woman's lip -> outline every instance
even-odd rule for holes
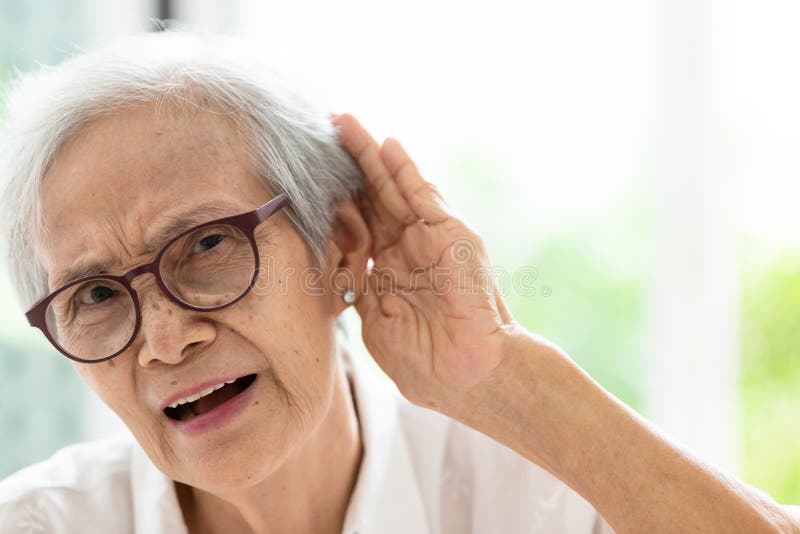
[[[259,382],[257,373],[249,387],[240,393],[208,411],[185,420],[175,420],[166,416],[170,423],[176,426],[178,430],[189,435],[196,435],[221,426],[239,414],[250,404],[255,393],[255,389]]]
[[[169,406],[179,400],[193,395],[205,390],[213,386],[240,378],[255,373],[246,373],[241,375],[236,375],[207,380],[190,388],[171,395],[162,403],[161,408],[162,411]]]

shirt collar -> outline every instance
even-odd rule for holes
[[[426,533],[430,531],[424,505],[411,460],[410,451],[400,424],[398,407],[399,393],[391,382],[369,367],[368,363],[344,348],[344,362],[352,379],[363,448],[363,456],[356,484],[346,513],[343,534],[389,533]]]
[[[134,440],[131,461],[131,483],[133,507],[134,534],[187,534],[187,529],[177,497],[175,486],[172,480],[155,467],[138,442]]]
[[[430,532],[423,499],[415,476],[409,449],[399,421],[399,393],[391,382],[358,355],[353,355],[345,343],[343,360],[351,385],[358,417],[363,449],[363,455],[356,482],[345,516],[343,534],[366,534],[377,532],[388,534],[412,532],[422,534]],[[156,468],[138,443],[133,443],[131,478],[135,526],[135,534],[149,534],[166,533],[186,534],[187,530],[178,501],[173,481]]]

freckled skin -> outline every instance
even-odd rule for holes
[[[339,205],[336,221],[347,229],[328,240],[329,261],[318,284],[326,290],[322,298],[301,291],[299,275],[281,277],[282,290],[260,295],[253,292],[233,306],[217,312],[194,312],[182,308],[163,295],[150,274],[134,280],[142,310],[142,329],[128,351],[104,364],[73,364],[77,372],[124,421],[157,467],[176,481],[204,490],[180,499],[188,521],[203,510],[185,510],[213,494],[235,504],[245,516],[250,502],[262,514],[270,514],[269,494],[277,515],[292,519],[294,507],[316,499],[327,503],[332,513],[341,511],[341,497],[352,480],[361,445],[348,384],[339,360],[335,337],[335,319],[346,305],[326,284],[332,269],[348,268],[361,277],[371,248],[370,235],[352,199]],[[113,259],[115,275],[153,258],[143,254],[142,245],[153,220],[212,199],[237,207],[231,214],[252,210],[271,198],[248,167],[244,146],[233,127],[222,118],[206,113],[172,113],[162,108],[156,121],[153,106],[144,106],[99,119],[65,145],[44,177],[42,195],[46,233],[37,237],[36,254],[48,272],[69,267],[75,260]],[[209,379],[233,375],[257,373],[255,401],[231,425],[191,438],[177,431],[159,408],[167,396]],[[262,265],[273,254],[277,271],[292,268],[297,272],[309,266],[310,252],[282,210],[258,228]],[[204,520],[208,524],[236,526],[234,507]],[[338,473],[325,458],[334,442],[342,455]],[[278,495],[271,495],[281,484],[290,489]],[[304,510],[298,507],[295,519],[302,524]]]

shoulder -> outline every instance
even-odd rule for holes
[[[61,449],[45,460],[28,466],[0,481],[0,532],[99,532],[112,527],[119,532],[119,525],[131,525],[130,473],[132,442],[133,438],[127,434],[104,439],[74,444]]]
[[[511,449],[487,436],[440,413],[414,405],[402,397],[398,400],[398,414],[422,493],[427,494],[425,499],[438,502],[435,521],[443,526],[443,532],[470,531],[476,532],[493,531],[510,533],[549,532],[612,532],[594,507],[559,479]],[[461,524],[448,526],[448,522],[456,520]]]

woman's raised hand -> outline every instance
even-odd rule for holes
[[[510,333],[517,328],[495,286],[489,262],[482,239],[452,212],[435,186],[422,177],[414,163],[397,140],[388,137],[380,146],[351,114],[334,116],[342,144],[358,163],[364,176],[365,191],[361,198],[361,209],[373,236],[373,267],[367,285],[357,297],[356,308],[362,319],[362,334],[366,347],[379,365],[396,384],[403,395],[416,404],[436,408],[483,381],[503,360],[505,343]]]

